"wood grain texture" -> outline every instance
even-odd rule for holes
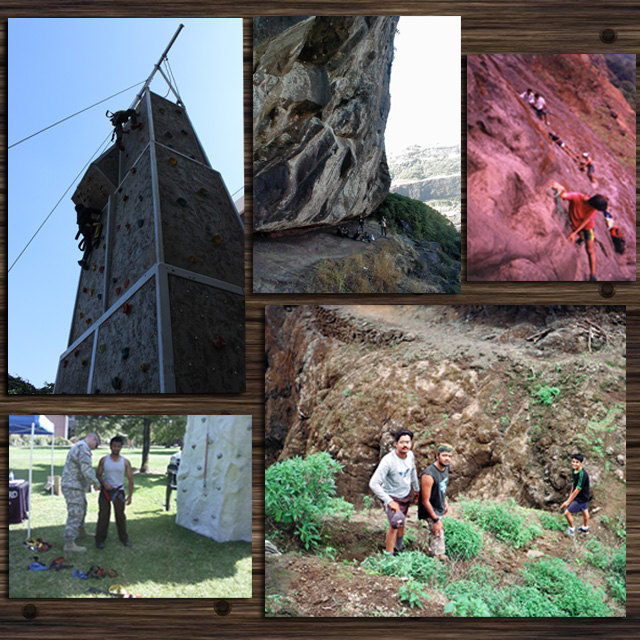
[[[636,282],[611,286],[588,283],[543,284],[531,283],[464,283],[466,229],[463,216],[463,283],[460,295],[319,296],[299,295],[247,295],[247,391],[240,396],[20,397],[6,395],[6,348],[2,355],[2,402],[4,413],[251,413],[253,417],[253,598],[246,600],[86,600],[7,600],[7,510],[2,509],[0,532],[0,629],[6,637],[40,638],[125,636],[135,633],[165,637],[178,627],[185,637],[271,638],[336,637],[423,637],[435,631],[435,625],[422,620],[360,619],[326,620],[264,619],[263,507],[264,503],[264,305],[268,304],[350,303],[457,304],[628,304],[628,428],[627,451],[628,477],[628,619],[578,620],[442,619],[437,621],[437,637],[446,640],[470,633],[478,638],[637,637],[640,630],[640,502],[640,290]],[[462,58],[461,62],[463,161],[465,167],[466,54],[536,52],[559,53],[637,53],[640,42],[640,0],[564,2],[479,1],[459,2],[388,2],[382,5],[372,2],[247,2],[241,1],[133,2],[121,0],[85,3],[50,0],[36,3],[4,0],[0,12],[1,85],[6,106],[7,17],[122,17],[159,16],[244,17],[245,192],[247,231],[251,230],[251,43],[252,33],[250,15],[373,15],[382,13],[398,15],[462,15]],[[2,156],[0,247],[0,290],[2,345],[6,345],[6,235],[7,155]],[[7,421],[4,417],[0,477],[6,477],[8,456]],[[251,293],[252,245],[248,234],[245,245],[247,291]],[[618,35],[613,46],[600,42],[600,31],[612,27]],[[420,80],[420,66],[429,62],[416,61],[416,82]],[[1,128],[0,137],[6,150],[6,127]],[[6,502],[6,485],[2,484],[2,496]]]

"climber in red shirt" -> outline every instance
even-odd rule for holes
[[[596,281],[596,259],[594,243],[594,228],[596,211],[606,211],[608,203],[605,197],[599,194],[587,195],[575,192],[567,192],[563,186],[556,182],[549,185],[556,190],[561,199],[569,201],[569,217],[574,231],[566,238],[574,244],[579,234],[578,244],[584,239],[590,267],[590,281]]]

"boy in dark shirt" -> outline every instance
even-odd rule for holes
[[[572,475],[573,479],[572,486],[572,490],[566,501],[562,503],[561,509],[565,509],[564,515],[570,525],[564,532],[572,536],[575,534],[573,515],[582,512],[584,521],[583,526],[579,527],[578,531],[585,534],[589,533],[588,521],[589,523],[588,502],[590,498],[589,487],[589,477],[586,471],[583,467],[584,458],[582,454],[578,453],[572,455],[571,463],[573,470]]]

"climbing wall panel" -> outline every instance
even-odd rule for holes
[[[230,293],[179,277],[169,276],[169,292],[171,303],[171,322],[173,338],[174,364],[177,393],[236,393],[245,391],[245,342],[244,319],[244,296]]]
[[[155,94],[151,94],[153,121],[155,137],[157,142],[201,163],[207,163],[189,120],[183,108]]]
[[[111,265],[108,287],[108,305],[113,304],[127,295],[127,289],[156,262],[150,154],[146,151],[139,159],[138,163],[131,168],[115,195],[115,212],[112,224]]]
[[[114,146],[112,146],[93,163],[114,186],[114,189],[119,185],[119,150]]]
[[[242,540],[251,541],[252,505],[251,476],[251,444],[252,416],[199,416],[193,415],[188,418],[177,482],[177,524],[220,542]]]
[[[104,283],[106,234],[103,226],[100,242],[97,247],[93,249],[89,259],[89,269],[81,271],[80,283],[77,294],[72,326],[70,343],[74,342],[89,328],[95,323],[102,314],[104,309],[103,292]],[[101,221],[103,225],[107,219],[107,207],[102,214]],[[79,251],[77,256],[81,257]]]
[[[156,393],[160,391],[156,297],[155,278],[151,278],[103,323],[98,330],[96,356],[92,386],[92,393]]]
[[[91,164],[79,184],[72,198],[73,204],[83,204],[84,206],[96,208],[101,210],[106,206],[108,198],[115,189],[116,185],[106,178],[104,174],[95,164]]]
[[[244,236],[236,211],[218,172],[182,157],[172,155],[170,150],[159,147],[157,153],[165,260],[169,264],[243,287],[244,283]]]
[[[59,366],[55,385],[57,389],[61,389],[61,393],[86,393],[87,386],[90,372],[92,352],[94,342],[95,334],[91,333],[75,350],[62,359]]]
[[[131,122],[127,123],[124,127],[124,134],[122,140],[125,147],[124,151],[120,152],[120,159],[121,163],[120,172],[121,181],[127,174],[127,173],[136,162],[141,153],[145,150],[149,142],[149,127],[146,98],[143,98],[138,108],[138,122],[144,124],[142,129],[131,130]]]

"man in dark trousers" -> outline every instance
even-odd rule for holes
[[[126,529],[125,505],[131,505],[134,484],[132,471],[130,463],[125,457],[120,455],[123,444],[123,438],[115,435],[110,442],[111,454],[102,458],[99,463],[96,475],[102,486],[99,496],[99,512],[97,528],[95,538],[97,549],[103,549],[109,526],[111,506],[113,504],[119,539],[126,547],[131,547]],[[128,494],[125,499],[124,486],[125,474],[128,481]]]
[[[452,458],[452,446],[445,443],[438,445],[435,460],[420,476],[421,497],[418,507],[418,518],[427,521],[430,534],[429,551],[431,556],[442,560],[445,555],[445,542],[442,518],[448,511],[448,502],[446,496],[449,474],[449,468]]]
[[[99,242],[101,230],[101,224],[99,221],[101,216],[101,212],[98,208],[87,207],[80,203],[75,205],[77,216],[78,231],[76,235],[76,241],[82,234],[82,239],[78,246],[83,252],[83,258],[77,262],[84,270],[89,270],[88,260],[93,249]]]
[[[571,461],[572,469],[572,490],[566,501],[561,504],[561,509],[565,509],[564,515],[570,525],[565,531],[566,534],[571,536],[575,535],[575,531],[573,515],[582,512],[584,521],[582,526],[578,528],[579,533],[589,534],[589,521],[588,502],[590,498],[589,476],[583,467],[584,461],[583,454],[577,453],[572,455]]]

